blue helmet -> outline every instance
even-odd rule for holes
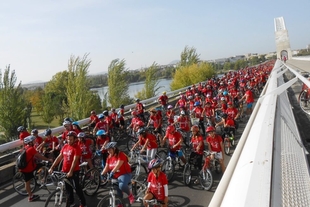
[[[79,126],[78,122],[74,121],[76,122],[72,122],[72,126],[73,125]]]
[[[106,134],[105,130],[98,130],[96,133],[97,137],[98,136],[106,135]]]
[[[198,101],[197,100],[194,104],[194,106],[200,106],[200,102]]]
[[[103,119],[104,117],[103,113],[102,115],[101,113],[98,117],[99,119]]]
[[[224,90],[223,95],[227,96],[225,95],[228,95],[228,93],[229,92],[225,91]]]

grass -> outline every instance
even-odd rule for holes
[[[31,115],[31,129],[34,129],[35,128],[39,130],[42,129],[53,128],[58,127],[60,126],[59,121],[58,119],[54,119],[49,125],[43,121],[41,117],[40,116],[37,111],[33,110],[32,114]]]

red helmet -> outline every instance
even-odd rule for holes
[[[191,128],[191,131],[194,132],[198,132],[199,131],[199,127],[197,125],[193,125]]]
[[[170,133],[175,130],[175,129],[174,125],[169,125],[167,128],[168,133]]]
[[[145,125],[144,124],[143,121],[138,121],[136,124],[136,125],[141,127]]]
[[[233,126],[235,125],[234,121],[232,119],[228,119],[226,123],[226,125]]]
[[[210,127],[207,127],[206,131],[207,133],[210,132],[217,130],[212,126],[208,126]]]
[[[230,101],[226,104],[228,105],[232,105],[232,102]]]

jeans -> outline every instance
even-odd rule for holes
[[[130,173],[126,174],[124,174],[120,176],[117,178],[118,182],[119,188],[117,188],[117,192],[120,197],[123,198],[123,192],[124,192],[129,195],[130,195],[130,189],[128,184],[131,182],[132,174]]]

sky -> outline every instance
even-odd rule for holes
[[[269,0],[254,1],[250,0],[224,0],[220,1],[194,0],[101,0],[10,0],[0,2],[0,68],[2,73],[9,64],[11,70],[15,70],[17,81],[23,84],[36,82],[49,81],[56,73],[67,70],[68,62],[71,56],[82,57],[87,54],[90,61],[89,74],[97,74],[106,72],[111,61],[115,59],[124,59],[128,70],[151,66],[154,62],[160,65],[165,65],[180,59],[180,55],[186,46],[195,48],[201,60],[209,60],[251,53],[265,54],[276,50],[275,39],[274,18],[283,16],[289,34],[291,49],[305,49],[310,42],[310,11],[310,0],[287,1]]]

